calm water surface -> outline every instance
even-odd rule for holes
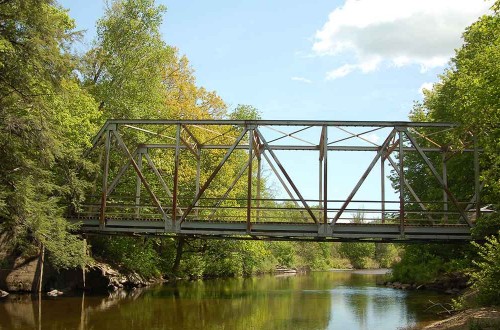
[[[410,292],[391,289],[375,285],[384,276],[368,272],[334,271],[292,276],[266,276],[243,279],[224,279],[177,283],[125,293],[120,292],[109,295],[83,295],[53,298],[45,297],[40,298],[23,295],[10,295],[8,299],[0,300],[0,329],[212,329],[397,329],[405,326],[426,323],[437,318],[434,311],[425,311],[431,302],[449,302],[449,296],[428,292]]]

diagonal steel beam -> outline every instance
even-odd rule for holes
[[[249,161],[246,161],[234,180],[233,181],[220,199],[215,203],[213,207],[214,209],[210,214],[208,217],[213,217],[214,213],[215,214],[216,210],[229,195],[230,193],[234,188],[236,184],[246,171],[250,163]],[[252,159],[256,157],[255,153],[252,158]]]
[[[385,140],[377,153],[375,157],[370,164],[367,169],[361,177],[356,185],[349,195],[346,200],[337,213],[332,222],[332,225],[336,223],[347,207],[352,200],[352,199],[359,189],[379,159],[385,151],[391,140],[394,136],[396,131],[393,129]]]
[[[477,196],[475,192],[474,194],[469,201],[469,202],[464,210],[465,211],[467,212],[468,211],[474,206],[477,204]],[[485,185],[485,183],[483,182],[480,183],[479,191],[482,191]]]
[[[181,125],[184,130],[191,138],[195,143],[197,147],[197,148],[202,144],[199,141],[192,132],[188,129],[187,125],[181,124],[183,125]]]
[[[248,131],[245,127],[241,133],[238,137],[235,142],[230,148],[212,173],[204,184],[200,189],[198,193],[195,197],[193,201],[188,207],[182,217],[180,223],[184,221],[196,204],[202,195],[216,176],[220,170],[232,153],[236,148],[236,147],[241,141]]]
[[[117,141],[123,152],[127,155],[137,174],[153,201],[155,205],[161,213],[164,218],[166,215],[158,199],[152,190],[149,184],[143,175],[138,165],[132,156],[129,150],[123,141],[120,135],[117,131],[112,131]]]
[[[287,193],[289,197],[293,202],[297,208],[300,208],[300,206],[291,192],[283,179],[279,173],[279,172],[275,167],[270,159],[265,152],[260,153],[262,154],[273,172],[276,176]],[[307,219],[304,214],[300,210],[301,215],[303,216],[306,221]]]
[[[257,159],[259,160],[261,159],[260,152],[261,143],[259,138],[255,131],[253,133],[253,152],[257,155]]]
[[[277,132],[281,134],[283,134],[283,136],[279,137],[268,142],[269,144],[276,141],[280,140],[287,137],[290,137],[299,141],[307,143],[311,145],[315,145],[314,144],[306,140],[299,138],[293,135],[295,134],[308,129],[312,127],[313,126],[308,126],[295,131],[291,133],[287,133],[271,127],[265,126],[265,127],[269,129]]]
[[[188,141],[181,136],[180,135],[180,140],[186,147],[195,157],[197,160],[198,155],[197,151],[191,145]]]
[[[422,210],[422,211],[427,212],[429,212],[428,211],[425,206],[420,199],[406,178],[404,178],[404,184],[415,199],[419,205]],[[398,176],[400,176],[400,172],[397,165],[392,158],[388,155],[386,159],[388,160]],[[429,220],[431,221],[435,220],[429,215],[431,214],[426,214]]]
[[[362,137],[362,135],[363,135],[376,131],[383,129],[385,127],[380,127],[376,128],[360,133],[356,134],[349,131],[341,128],[339,127],[334,127],[342,131],[351,135],[351,136],[333,141],[327,144],[330,145],[334,144],[340,142],[341,142],[354,138],[358,138],[366,142],[370,143],[374,145],[378,145],[377,144],[367,139]]]
[[[458,201],[452,193],[446,186],[442,178],[437,171],[426,155],[422,150],[420,146],[414,138],[408,131],[405,127],[402,130],[408,138],[415,148],[428,167],[431,171],[433,175],[437,180],[452,202],[459,212],[461,216],[467,223],[471,228],[473,226],[471,222],[467,217],[464,211],[460,206]]]
[[[127,159],[125,163],[123,164],[118,173],[113,180],[109,186],[107,190],[107,196],[109,196],[114,190],[118,184],[121,178],[125,173],[129,167],[131,163],[130,160]],[[137,154],[137,148],[132,155],[134,158]]]
[[[266,148],[274,160],[292,188],[301,201],[304,207],[307,211],[316,224],[318,221],[316,217],[309,206],[292,180],[273,151],[269,148],[269,145],[264,137],[261,133],[259,129],[255,128],[255,130],[259,136],[263,144],[265,150]]]
[[[139,177],[137,177],[136,180],[136,184],[135,203],[135,209],[136,207],[135,214],[136,218],[139,218],[140,214],[141,185],[141,181]],[[138,152],[137,156],[137,164],[139,168],[140,171],[142,171],[143,156],[143,152]]]
[[[152,169],[156,177],[157,177],[166,193],[167,193],[168,197],[173,198],[173,195],[166,183],[161,174],[155,165],[150,156],[148,153],[144,153],[144,155],[150,168]],[[182,211],[180,207],[177,207],[177,213],[182,215]]]

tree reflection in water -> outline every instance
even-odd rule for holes
[[[202,281],[172,283],[154,288],[115,292],[105,297],[98,295],[86,295],[52,298],[44,297],[40,302],[36,297],[11,295],[9,299],[0,302],[0,328],[16,329],[27,328],[60,329],[247,329],[375,329],[395,329],[433,316],[422,314],[428,299],[439,300],[440,296],[418,293],[409,293],[375,286],[377,275],[357,274],[350,272],[323,272],[286,277],[264,276],[241,279],[221,279]]]

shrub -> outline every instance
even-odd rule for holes
[[[477,269],[471,273],[471,277],[472,287],[478,290],[478,294],[477,298],[479,303],[483,305],[500,305],[500,240],[500,230],[496,236],[486,237],[486,242],[483,246],[477,243],[472,243],[478,250],[478,260],[474,260],[473,262],[477,267]]]

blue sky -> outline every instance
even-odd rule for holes
[[[424,83],[434,82],[443,70],[441,65],[422,69],[422,64],[417,62],[394,65],[383,48],[376,51],[386,57],[386,61],[370,72],[355,70],[343,77],[328,80],[328,73],[343,67],[357,64],[359,56],[370,57],[370,49],[355,49],[334,52],[322,49],[316,32],[328,33],[327,23],[336,25],[329,20],[329,14],[338,21],[349,20],[354,24],[337,23],[337,27],[344,31],[330,37],[344,42],[349,39],[374,38],[380,47],[397,48],[401,38],[386,32],[399,30],[403,36],[418,36],[409,41],[415,45],[413,52],[437,45],[449,46],[443,52],[453,55],[453,46],[460,46],[460,33],[489,6],[481,0],[466,0],[462,6],[459,1],[444,1],[448,6],[438,6],[432,14],[432,2],[420,0],[413,12],[398,15],[397,3],[405,3],[406,8],[416,1],[371,0],[346,1],[210,1],[194,0],[190,1],[157,1],[167,6],[162,32],[167,43],[176,47],[189,58],[199,85],[218,92],[231,107],[241,104],[250,104],[258,108],[266,119],[380,120],[406,120],[413,101],[422,98],[419,90]],[[95,35],[95,21],[103,15],[104,2],[99,0],[81,1],[63,0],[62,6],[70,9],[70,15],[76,19],[78,29],[86,30],[84,49]],[[430,45],[425,40],[431,39],[440,27],[436,20],[454,29]],[[373,23],[360,29],[355,20],[367,21],[362,15],[371,16]],[[462,16],[448,14],[451,8],[460,7]],[[423,6],[430,6],[431,13],[421,14]],[[434,55],[432,48],[422,55],[430,58]],[[372,10],[367,3],[375,3],[381,10]],[[359,30],[351,34],[345,32],[354,28]],[[413,22],[418,26],[408,27],[408,22]],[[399,47],[409,47],[404,41]],[[430,26],[426,22],[434,22],[436,26]],[[386,31],[377,31],[385,25]],[[408,57],[414,56],[409,50]]]
[[[379,120],[394,121],[407,120],[413,102],[422,98],[421,89],[438,80],[438,74],[442,73],[454,51],[462,42],[461,35],[465,28],[487,11],[493,1],[473,0],[417,0],[278,1],[261,0],[251,1],[192,0],[188,1],[156,1],[167,6],[162,32],[165,41],[187,56],[195,72],[198,85],[217,92],[232,109],[238,104],[250,104],[259,109],[264,119],[365,120]],[[97,0],[80,1],[62,0],[60,5],[70,9],[70,15],[76,20],[77,28],[87,31],[81,50],[89,47],[95,35],[95,21],[103,15],[104,2]],[[336,194],[347,195],[360,173],[354,173],[352,179],[342,178],[348,183],[340,184]],[[299,185],[307,186],[307,180],[299,180]],[[361,174],[368,163],[359,167]],[[312,196],[318,188],[311,188]]]

